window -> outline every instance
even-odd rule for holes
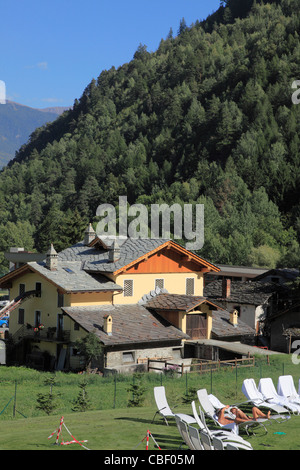
[[[19,287],[19,295],[21,295],[25,293],[25,284],[20,284]]]
[[[36,285],[36,291],[38,291],[37,296],[37,297],[41,297],[41,288],[42,286],[40,282],[37,282]]]
[[[133,296],[133,280],[124,280],[124,285],[123,292],[124,296],[129,297]]]
[[[58,292],[57,302],[57,306],[59,307],[63,307],[64,305],[64,295],[60,292]]]
[[[194,278],[186,278],[186,295],[194,295]]]
[[[79,331],[80,325],[76,322],[74,322],[74,331]]]
[[[65,267],[62,268],[67,272],[67,273],[72,274],[75,272],[69,268]]]
[[[38,327],[41,323],[41,312],[39,311],[35,311],[35,327]]]
[[[18,324],[24,325],[25,311],[23,308],[19,308],[18,313]]]
[[[123,362],[124,363],[130,363],[135,362],[134,354],[133,350],[132,352],[124,352],[122,356]]]
[[[165,288],[164,287],[164,279],[162,278],[160,279],[155,279],[155,288],[158,287],[161,289]]]

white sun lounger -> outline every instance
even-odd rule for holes
[[[200,436],[200,432],[198,428],[194,427],[195,426],[188,425],[188,430],[190,438],[195,450],[204,450],[201,440]]]
[[[287,409],[281,405],[273,404],[266,401],[263,395],[257,388],[255,381],[251,378],[252,379],[245,379],[242,386],[242,390],[247,399],[255,406],[259,408],[263,407],[273,411],[280,415],[289,413]],[[274,419],[278,418],[278,416],[273,416]],[[279,417],[282,418],[282,416]]]
[[[160,386],[158,387],[154,387],[154,396],[156,404],[158,409],[155,414],[153,418],[152,423],[154,420],[156,415],[159,414],[162,416],[165,421],[166,424],[168,425],[167,417],[175,418],[175,414],[171,409],[168,404],[166,396],[165,388],[164,386]],[[195,419],[189,415],[180,413],[176,413],[176,415],[180,417],[185,422],[190,424],[195,423]]]
[[[280,376],[278,379],[277,391],[279,395],[286,398],[292,403],[300,404],[300,397],[297,392],[294,383],[293,377],[290,375],[286,375],[284,376]]]
[[[193,443],[191,439],[188,431],[188,427],[187,423],[180,418],[179,415],[175,415],[175,419],[178,430],[182,438],[184,444],[191,450],[196,450]]]
[[[271,378],[261,378],[258,385],[258,389],[260,393],[264,396],[265,401],[275,404],[282,405],[294,414],[300,414],[300,405],[295,403],[290,402],[288,399],[283,396],[280,396],[277,392],[273,382]]]
[[[206,389],[202,389],[197,391],[197,395],[201,406],[206,414],[208,416],[219,426],[223,429],[228,429],[235,433],[235,434],[239,434],[239,429],[243,429],[248,434],[249,428],[260,426],[262,426],[267,433],[267,430],[261,421],[257,420],[253,420],[242,423],[241,424],[231,423],[224,425],[219,422],[217,414],[215,409],[209,400],[208,395]]]
[[[199,414],[198,414],[195,402],[193,400],[192,405],[193,414],[200,431],[206,432],[210,438],[216,437],[222,440],[225,448],[226,448],[228,444],[232,444],[242,449],[247,450],[253,450],[251,444],[240,436],[231,431],[224,429],[224,427],[220,427],[220,429],[214,430],[209,429],[206,422],[204,414],[199,407]]]

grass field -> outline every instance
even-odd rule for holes
[[[193,392],[200,388],[207,388],[208,392],[214,392],[223,403],[240,402],[246,400],[240,389],[244,378],[253,377],[258,384],[259,377],[272,377],[276,384],[279,375],[289,374],[293,375],[296,387],[300,375],[299,366],[292,365],[288,356],[274,358],[270,366],[261,361],[255,368],[240,370],[227,370],[205,375],[189,374],[180,378],[169,378],[156,374],[145,374],[142,378],[145,393],[143,406],[131,408],[126,406],[132,392],[128,391],[134,380],[132,376],[118,376],[117,380],[93,375],[86,376],[88,383],[87,389],[91,404],[91,410],[84,412],[72,412],[72,402],[79,392],[78,384],[83,380],[81,375],[56,373],[55,393],[59,391],[60,396],[58,408],[49,416],[36,408],[37,393],[50,390],[45,384],[45,378],[48,374],[22,368],[0,367],[0,450],[85,450],[77,444],[66,446],[54,446],[55,436],[48,440],[48,436],[58,427],[62,415],[67,427],[77,440],[87,440],[86,447],[91,450],[120,451],[132,452],[146,450],[146,441],[141,442],[149,430],[163,451],[178,451],[181,441],[174,421],[167,427],[159,417],[152,423],[156,408],[153,395],[153,386],[165,384],[169,405],[177,411],[192,414],[191,403],[184,404],[182,399],[187,392]],[[278,424],[274,422],[268,426],[268,433],[259,432],[257,436],[247,437],[255,450],[300,450],[300,416],[293,416],[285,423]],[[64,441],[69,441],[71,437],[64,427],[62,435]],[[150,438],[150,449],[155,450],[154,442]]]
[[[172,420],[167,427],[159,417],[152,424],[155,408],[146,408],[142,408],[95,411],[68,414],[64,415],[64,422],[76,440],[89,440],[83,445],[90,450],[139,451],[146,451],[146,440],[142,441],[149,429],[160,448],[164,451],[176,451],[180,448],[181,442],[177,428]],[[49,440],[48,436],[59,426],[61,415],[54,415],[47,417],[42,417],[2,422],[0,432],[0,450],[67,450],[86,450],[77,444],[54,446],[56,434]],[[273,423],[268,426],[268,434],[259,431],[256,436],[244,437],[252,443],[253,450],[300,450],[299,430],[300,426],[300,417],[294,416],[288,422],[279,424]],[[61,437],[65,443],[72,439],[63,426]],[[150,450],[157,451],[154,442],[150,438]],[[181,411],[191,412],[190,407],[182,407]],[[182,450],[188,450],[183,445]]]

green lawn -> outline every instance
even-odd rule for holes
[[[64,422],[69,430],[77,440],[89,440],[83,445],[92,450],[146,451],[146,440],[141,442],[149,430],[162,450],[173,451],[180,449],[181,440],[173,420],[168,427],[159,417],[152,424],[155,408],[126,408],[115,410],[91,411],[80,413],[73,413],[64,415]],[[0,432],[0,450],[85,450],[77,444],[65,446],[54,446],[56,433],[51,439],[47,439],[58,426],[60,421],[60,415],[55,415],[48,417],[43,417],[2,421]],[[279,424],[273,423],[269,425],[267,435],[260,431],[257,436],[244,437],[251,442],[254,450],[300,450],[299,438],[300,416],[291,418],[288,422]],[[61,437],[65,442],[72,439],[63,426]],[[179,410],[191,413],[190,407],[184,406]],[[150,438],[150,450],[155,450],[155,445]],[[184,446],[182,450],[188,449]]]
[[[167,427],[159,417],[152,423],[156,408],[153,393],[153,386],[165,385],[168,402],[174,411],[192,414],[191,400],[195,399],[195,391],[202,387],[216,395],[223,403],[230,404],[246,401],[241,389],[243,379],[251,377],[258,383],[260,377],[272,377],[275,385],[279,375],[292,374],[297,387],[300,374],[298,366],[294,365],[289,356],[276,356],[269,365],[264,361],[257,362],[256,366],[248,369],[229,370],[204,374],[188,374],[183,377],[172,378],[155,374],[145,374],[142,379],[145,392],[143,407],[128,409],[127,404],[132,395],[129,390],[134,380],[133,376],[119,376],[106,378],[94,375],[85,376],[88,382],[87,389],[91,404],[91,410],[80,413],[72,411],[73,400],[77,397],[79,389],[78,385],[83,379],[81,375],[57,373],[54,391],[60,395],[58,408],[49,416],[37,408],[37,393],[45,393],[49,391],[49,386],[45,385],[45,380],[50,374],[24,368],[8,367],[0,367],[0,450],[84,450],[77,444],[66,446],[54,446],[55,436],[48,440],[48,436],[58,427],[62,415],[66,426],[77,440],[87,440],[86,447],[92,450],[120,450],[124,451],[145,450],[147,441],[141,442],[149,429],[162,450],[174,451],[179,449],[181,442],[175,421]],[[268,426],[268,434],[260,432],[258,436],[247,437],[255,450],[299,450],[300,417],[293,416],[285,423],[279,424],[275,422]],[[193,398],[189,398],[187,406],[182,402],[187,391],[194,393]],[[64,428],[62,435],[65,442],[72,439]],[[151,439],[150,448],[155,449]]]

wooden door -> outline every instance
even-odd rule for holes
[[[187,315],[186,328],[186,333],[193,339],[206,339],[207,335],[207,321],[206,314],[189,314],[191,315]]]

